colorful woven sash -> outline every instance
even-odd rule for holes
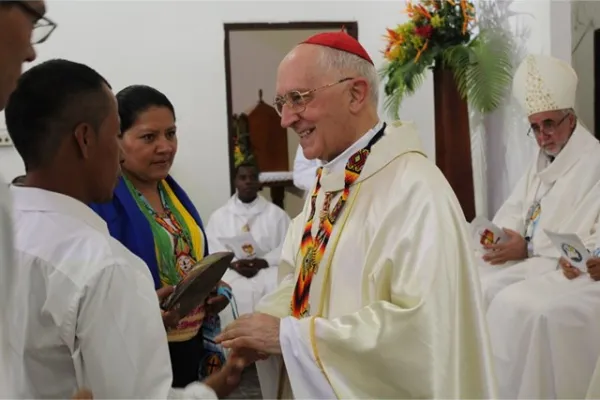
[[[385,128],[385,123],[383,128],[373,137],[365,147],[356,152],[349,158],[345,167],[344,188],[341,196],[330,213],[329,210],[332,197],[332,192],[326,192],[324,203],[320,215],[320,222],[318,232],[314,238],[312,234],[313,221],[316,207],[316,202],[321,186],[322,166],[317,171],[317,181],[311,197],[309,216],[305,226],[301,242],[302,261],[301,270],[298,276],[291,303],[291,315],[297,318],[302,318],[308,316],[310,312],[309,298],[311,283],[325,252],[333,227],[345,205],[348,199],[351,187],[360,175],[373,146],[383,135]]]

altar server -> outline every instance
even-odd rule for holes
[[[260,185],[258,178],[258,169],[254,163],[244,162],[236,166],[234,180],[236,192],[225,205],[214,212],[207,223],[206,232],[211,252],[232,251],[237,255],[231,266],[222,279],[231,286],[235,301],[221,313],[222,325],[226,326],[234,317],[232,311],[236,310],[240,315],[253,312],[261,298],[275,289],[277,285],[277,273],[282,245],[290,223],[290,218],[284,210],[263,198],[258,192]]]

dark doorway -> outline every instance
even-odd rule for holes
[[[300,22],[278,23],[224,23],[224,29],[225,33],[224,46],[226,90],[228,135],[227,137],[230,174],[230,182],[231,194],[233,195],[235,191],[233,180],[234,164],[234,143],[233,139],[235,130],[233,117],[234,113],[232,83],[231,46],[231,32],[248,31],[273,31],[273,34],[277,34],[277,31],[291,31],[304,30],[308,31],[321,30],[340,30],[344,28],[348,34],[357,39],[358,39],[358,23],[355,21],[332,21],[330,22]],[[272,198],[277,197],[279,203],[283,197],[284,187],[280,185],[281,187],[271,187]]]

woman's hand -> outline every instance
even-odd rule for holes
[[[205,307],[207,314],[217,314],[227,307],[229,300],[226,296],[216,293],[208,298],[206,302],[206,307]],[[226,283],[221,280],[218,286],[228,288],[231,292],[231,287]]]
[[[178,307],[175,307],[175,309],[169,311],[165,311],[161,309],[161,313],[164,325],[166,329],[175,328],[179,322],[181,318],[178,311]],[[162,303],[166,298],[172,294],[175,289],[175,286],[166,286],[156,291],[156,292],[159,299],[159,303],[163,304]]]

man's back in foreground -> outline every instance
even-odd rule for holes
[[[116,390],[122,396],[138,397],[143,394],[137,391],[144,386],[144,393],[168,393],[170,386],[170,364],[166,346],[154,345],[148,348],[148,344],[166,342],[165,331],[160,318],[158,301],[147,268],[143,262],[110,237],[105,223],[86,205],[70,197],[36,188],[11,187],[14,200],[15,246],[18,267],[14,297],[15,311],[24,309],[28,312],[11,312],[9,330],[12,353],[12,365],[20,367],[15,378],[19,398],[70,398],[75,387],[91,387],[96,396],[108,396]],[[156,380],[157,372],[165,378]]]
[[[181,391],[171,390],[172,376],[166,337],[156,292],[148,271],[141,261],[110,238],[107,225],[86,205],[111,199],[119,174],[119,122],[116,100],[106,80],[88,66],[64,60],[52,60],[33,67],[23,74],[6,110],[7,127],[15,147],[23,159],[27,173],[22,187],[13,187],[18,255],[13,279],[0,282],[2,292],[14,289],[3,326],[9,331],[11,368],[15,371],[16,395],[27,398],[69,398],[77,389],[88,388],[95,398],[215,398],[215,392],[205,385],[194,382]],[[226,393],[238,379],[242,366],[228,364],[205,382]]]

